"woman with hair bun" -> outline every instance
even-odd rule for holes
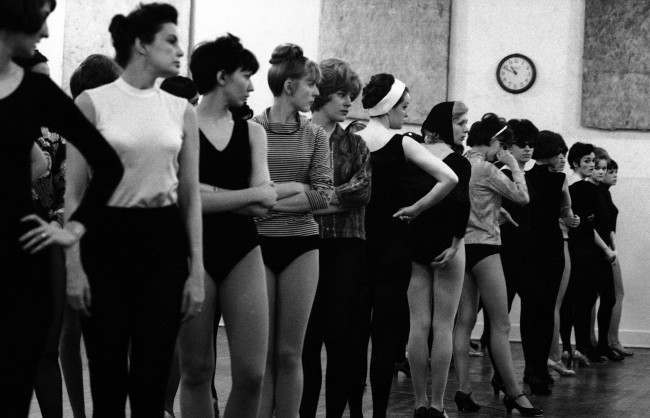
[[[457,184],[458,178],[450,168],[411,137],[400,134],[394,130],[401,128],[407,116],[410,94],[405,84],[390,74],[381,73],[372,76],[362,93],[362,104],[371,117],[368,125],[357,133],[366,143],[371,154],[370,160],[373,177],[371,187],[371,197],[366,210],[366,233],[369,259],[373,260],[369,266],[369,300],[362,313],[366,348],[368,335],[372,340],[372,349],[370,369],[374,417],[385,417],[392,383],[393,367],[400,342],[396,335],[400,334],[402,309],[408,306],[407,297],[411,268],[406,231],[407,223],[415,220],[428,209],[440,202]],[[416,166],[434,179],[436,183],[425,189],[415,199],[408,199],[404,192],[404,175],[409,164]],[[362,378],[365,382],[365,372]]]
[[[532,394],[550,395],[552,379],[548,371],[548,360],[553,338],[556,303],[560,289],[564,268],[564,245],[558,219],[562,218],[567,227],[574,228],[579,225],[581,219],[573,214],[568,183],[565,174],[556,169],[563,164],[567,148],[563,139],[559,134],[544,130],[539,133],[533,155],[536,164],[525,174],[528,185],[532,191],[529,204],[530,230],[526,240],[526,260],[528,271],[527,279],[521,282],[521,335],[525,361],[524,382],[528,384]]]
[[[298,112],[308,112],[318,94],[317,84],[321,78],[318,65],[304,56],[301,48],[293,44],[284,44],[275,48],[270,59],[271,67],[268,73],[268,83],[274,97],[273,105],[252,119],[264,127],[268,140],[268,162],[271,180],[275,183],[277,201],[266,215],[256,220],[266,272],[269,307],[269,338],[263,394],[260,416],[294,417],[298,415],[303,390],[302,351],[307,325],[318,282],[319,228],[312,211],[327,208],[333,191],[332,171],[327,134],[324,129],[312,123]]]
[[[506,393],[503,402],[509,414],[515,408],[524,416],[541,416],[544,412],[532,406],[515,379],[509,342],[510,326],[505,281],[499,253],[501,241],[498,220],[503,196],[518,204],[528,204],[529,197],[524,175],[517,162],[507,149],[512,144],[513,136],[504,119],[489,112],[471,126],[467,142],[471,148],[466,154],[472,168],[469,189],[471,209],[465,237],[466,265],[466,276],[454,334],[454,363],[459,382],[459,388],[454,398],[460,411],[475,412],[481,407],[472,400],[469,378],[468,344],[476,319],[479,293],[490,322],[490,355],[501,382],[492,378],[492,385],[496,395],[500,391]],[[491,162],[498,161],[508,166],[513,173],[513,182]]]
[[[165,92],[155,85],[156,78],[177,75],[183,53],[179,45],[176,8],[168,4],[151,3],[139,6],[127,16],[115,15],[110,26],[117,62],[125,69],[120,78],[109,84],[83,92],[77,99],[78,106],[118,152],[126,169],[124,178],[101,212],[101,221],[91,225],[80,246],[68,251],[68,299],[72,306],[83,314],[82,323],[88,356],[95,417],[124,417],[127,394],[133,416],[163,416],[165,390],[178,330],[182,320],[188,320],[200,311],[204,296],[201,224],[201,204],[198,179],[198,132],[195,113],[187,101]],[[74,208],[84,194],[88,173],[84,160],[72,149],[67,158],[66,210]]]
[[[39,360],[43,354],[53,315],[52,287],[49,282],[51,266],[48,249],[52,246],[70,247],[78,241],[90,225],[96,221],[100,211],[119,182],[124,170],[116,153],[74,105],[70,98],[45,75],[24,70],[13,60],[17,57],[28,59],[34,55],[36,43],[48,35],[47,18],[56,6],[56,0],[37,0],[33,1],[0,1],[0,113],[3,119],[3,149],[0,155],[0,173],[6,181],[0,212],[0,262],[5,272],[0,293],[0,327],[2,334],[0,341],[0,417],[27,417]],[[40,150],[35,142],[41,134],[41,127],[45,127],[67,138],[69,147],[76,146],[93,172],[86,197],[68,217],[62,227],[55,222],[47,222],[36,214],[32,199],[33,167],[34,150]]]
[[[434,106],[421,126],[426,150],[440,159],[454,171],[459,180],[450,194],[437,205],[424,212],[409,225],[408,238],[412,264],[412,273],[408,291],[410,322],[408,356],[415,395],[415,417],[445,417],[444,396],[453,349],[453,326],[461,295],[465,264],[464,239],[469,213],[469,202],[468,189],[471,170],[469,162],[459,153],[455,151],[463,148],[463,141],[467,134],[467,106],[460,101],[438,103]],[[407,190],[411,201],[429,192],[437,180],[413,164],[409,164],[407,174]],[[427,374],[429,357],[431,366],[432,393],[430,403],[426,392]],[[433,345],[429,351],[428,342],[429,333],[433,331]]]
[[[262,127],[254,122],[234,117],[229,109],[242,106],[253,88],[251,77],[258,69],[258,63],[253,54],[242,46],[237,37],[229,34],[200,45],[192,54],[190,68],[196,86],[202,97],[198,107],[200,146],[199,176],[202,186],[203,228],[203,247],[207,277],[205,284],[206,294],[203,310],[181,328],[179,343],[182,381],[181,388],[181,411],[184,416],[210,417],[214,414],[210,389],[214,367],[214,326],[215,310],[219,308],[224,317],[231,356],[232,386],[223,417],[257,417],[259,409],[268,340],[268,310],[264,266],[256,230],[252,215],[263,216],[276,202],[276,189],[270,181],[266,158],[266,135]]]

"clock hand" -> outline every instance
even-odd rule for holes
[[[509,66],[509,67],[511,71],[512,72],[516,75],[518,74],[516,70],[513,68],[511,67],[513,66]]]

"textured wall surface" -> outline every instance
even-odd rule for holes
[[[650,3],[646,0],[587,0],[585,6],[585,30],[583,64],[582,122],[584,126],[605,129],[627,129],[650,130]]]
[[[110,21],[115,14],[127,14],[137,6],[141,1],[137,0],[113,0],[109,1],[97,0],[66,0],[63,66],[63,87],[67,90],[69,83],[69,78],[76,67],[89,55],[93,53],[101,53],[113,57],[114,53],[108,28]],[[190,11],[191,0],[165,0],[175,6],[179,13],[179,27],[180,43],[185,51],[187,51],[189,33]],[[184,58],[182,66],[186,68],[186,62]]]
[[[359,74],[364,85],[372,74],[383,72],[391,73],[406,83],[412,93],[408,120],[412,123],[421,123],[432,106],[447,97],[447,77],[450,12],[450,0],[367,0],[360,2],[349,0],[323,0],[321,7],[319,59],[335,57],[348,61]],[[352,117],[368,117],[358,102],[353,106]]]

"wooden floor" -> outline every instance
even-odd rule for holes
[[[650,350],[637,349],[634,356],[619,363],[610,363],[579,369],[576,378],[557,378],[551,397],[532,397],[534,404],[545,409],[545,417],[650,417]],[[445,399],[445,407],[450,417],[501,417],[506,415],[500,399],[493,397],[489,383],[491,375],[491,366],[486,356],[482,358],[472,358],[471,376],[475,400],[484,406],[478,414],[458,413],[452,398],[458,385],[452,370]],[[400,373],[393,385],[388,414],[389,417],[412,417],[413,399],[410,380]],[[216,385],[222,410],[227,398],[230,382],[230,374],[228,348],[225,339],[225,333],[222,327],[218,340],[218,357]],[[523,368],[523,358],[520,344],[513,343],[512,347],[516,370],[520,379]],[[364,409],[366,418],[372,418],[372,406],[369,387],[364,399]],[[37,402],[33,400],[30,418],[41,417]],[[66,395],[64,395],[64,418],[72,417]],[[322,394],[317,417],[325,417],[324,396]],[[86,396],[88,412],[90,412],[90,392],[86,384]],[[177,396],[175,408],[176,414],[180,418]]]

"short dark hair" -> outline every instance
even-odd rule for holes
[[[489,147],[492,140],[496,139],[504,145],[509,147],[513,142],[513,135],[511,130],[507,125],[505,119],[493,113],[487,113],[478,121],[473,123],[470,129],[467,139],[467,145],[471,147],[484,145]]]
[[[594,146],[594,150],[595,158],[596,160],[603,159],[609,160],[610,158],[609,154],[604,148],[596,146]]]
[[[164,3],[154,3],[144,4],[140,3],[137,8],[126,16],[119,14],[113,17],[109,26],[109,30],[116,53],[115,59],[118,64],[125,67],[131,59],[132,49],[136,39],[138,39],[145,44],[151,43],[164,24],[169,23],[177,24],[178,16],[178,12],[172,5]]]
[[[533,147],[536,147],[536,142],[539,131],[537,127],[528,119],[510,119],[507,123],[513,134],[514,144],[522,147],[528,144]]]
[[[384,73],[380,73],[372,76],[367,84],[363,87],[362,94],[362,105],[364,109],[371,109],[381,101],[390,91],[395,80],[395,78],[392,74]],[[405,96],[409,91],[407,86],[399,101],[394,105],[394,107],[398,105],[403,101]]]
[[[213,41],[203,43],[198,46],[191,55],[190,64],[190,70],[194,81],[200,94],[205,94],[213,90],[217,83],[217,73],[222,70],[227,74],[231,74],[238,69],[245,71],[257,72],[259,68],[259,64],[253,53],[243,47],[238,38],[232,34],[228,34],[217,38]]]
[[[160,88],[165,91],[175,96],[183,98],[189,101],[197,96],[198,92],[196,87],[193,81],[187,77],[179,76],[173,76],[167,78],[161,83]]]
[[[47,18],[42,12],[42,8],[49,3],[52,12],[56,7],[56,0],[0,0],[0,30],[30,34],[36,33],[40,29]]]
[[[248,120],[252,118],[254,114],[253,110],[245,103],[241,106],[235,107],[231,107],[230,109],[233,119],[239,119]]]
[[[618,170],[618,165],[616,161],[610,158],[608,161],[607,168],[608,172],[610,170]]]
[[[574,168],[580,164],[580,160],[585,156],[594,153],[594,147],[591,143],[576,142],[570,147],[567,158],[569,162],[571,168]]]
[[[75,70],[72,75],[70,81],[70,88],[73,98],[79,96],[83,91],[101,86],[115,81],[123,71],[110,57],[100,54],[92,54],[85,59]]]
[[[357,73],[352,70],[348,63],[336,58],[331,58],[322,61],[319,65],[322,77],[318,85],[319,95],[316,97],[312,106],[312,111],[318,110],[328,103],[332,95],[341,91],[349,94],[353,102],[358,96],[361,89],[361,83]]]
[[[37,65],[43,63],[47,63],[48,61],[47,57],[41,53],[36,49],[33,54],[29,57],[24,57],[16,56],[12,58],[14,62],[26,70],[30,70]]]
[[[568,149],[564,140],[560,134],[547,130],[543,130],[537,135],[537,139],[532,158],[538,160],[551,158],[561,154],[565,155]]]
[[[303,55],[303,51],[301,47],[294,44],[288,43],[280,45],[275,48],[269,61],[271,67],[268,72],[267,78],[270,89],[275,97],[281,96],[284,88],[285,81],[289,79],[300,79],[307,76],[317,83],[320,81],[321,75],[318,65]]]

